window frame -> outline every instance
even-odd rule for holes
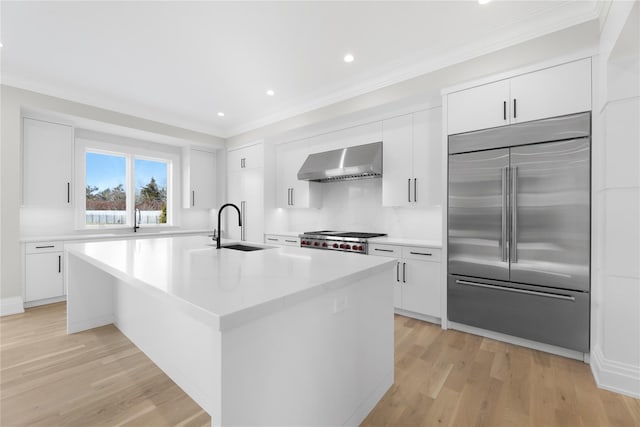
[[[133,228],[133,220],[135,201],[135,176],[134,163],[136,159],[162,162],[167,164],[167,222],[163,224],[140,224],[140,229],[163,229],[180,226],[179,212],[180,188],[179,176],[180,160],[180,155],[169,147],[165,150],[136,146],[132,144],[108,142],[77,136],[75,154],[76,183],[75,190],[75,229],[80,230],[117,230]],[[126,224],[86,224],[86,152],[125,157],[126,169],[125,183],[127,194],[125,206],[126,212]]]

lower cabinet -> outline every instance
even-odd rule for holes
[[[295,246],[300,247],[300,240],[298,237],[294,237],[286,235],[265,234],[264,242],[267,244],[271,244],[283,246]]]
[[[28,243],[25,247],[25,302],[31,302],[53,298],[65,296],[63,269],[64,263],[63,242],[40,242],[38,243]]]
[[[396,258],[396,274],[394,284],[394,305],[396,309],[441,319],[441,303],[440,266],[441,250],[432,248],[399,246],[382,244],[369,244],[369,255],[385,256]]]

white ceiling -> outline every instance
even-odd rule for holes
[[[602,8],[599,1],[494,1],[482,7],[476,1],[366,2],[0,2],[1,74],[3,83],[224,137],[230,136],[422,74],[430,70],[597,18]],[[355,61],[348,65],[342,58],[348,52],[354,53]],[[271,98],[264,93],[271,88],[277,93]]]

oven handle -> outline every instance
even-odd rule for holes
[[[575,297],[571,296],[544,292],[534,291],[521,289],[511,288],[502,286],[485,284],[473,282],[462,280],[456,280],[456,284],[479,287],[504,291],[509,292],[540,296],[545,297],[564,300],[575,301]]]

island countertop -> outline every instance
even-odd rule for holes
[[[362,279],[368,275],[388,269],[395,265],[395,261],[387,258],[364,256],[360,254],[337,253],[330,251],[317,251],[295,247],[271,247],[261,244],[256,244],[269,249],[248,252],[226,249],[215,249],[210,238],[202,236],[182,236],[144,239],[91,242],[66,245],[65,250],[131,285],[143,287],[148,292],[174,299],[177,305],[196,314],[205,315],[221,330],[230,328],[277,310],[302,299],[310,298],[329,289],[335,289]]]

